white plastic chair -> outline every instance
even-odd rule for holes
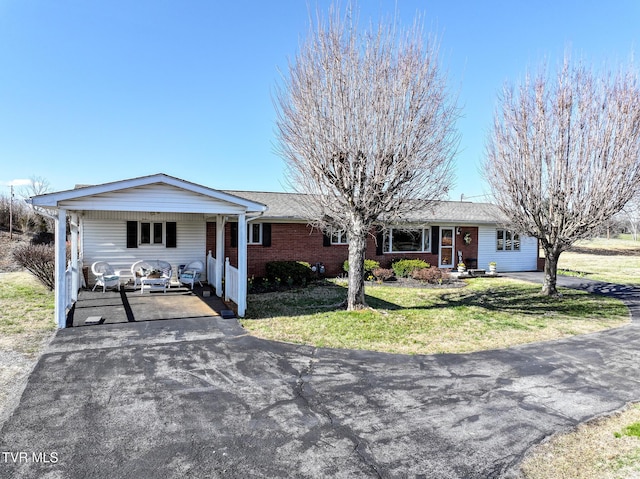
[[[197,261],[193,261],[187,264],[182,272],[179,276],[179,280],[181,284],[186,284],[190,285],[190,289],[193,290],[194,285],[197,281],[202,288],[202,284],[200,280],[201,274],[204,269],[204,263],[198,260]]]
[[[120,291],[120,277],[109,263],[103,261],[99,261],[92,264],[92,271],[96,278],[95,284],[92,290],[94,292],[97,286],[102,286],[104,294],[107,288],[117,287],[118,291]]]
[[[131,265],[131,273],[133,278],[134,284],[134,289],[138,288],[137,287],[142,285],[142,284],[141,280],[144,275],[141,270],[142,265],[146,262],[143,261],[137,261]]]

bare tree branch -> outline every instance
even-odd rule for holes
[[[637,77],[631,70],[598,74],[581,64],[573,67],[566,57],[564,63],[553,81],[549,78],[544,67],[535,77],[528,76],[518,89],[508,86],[503,91],[488,144],[485,166],[486,176],[498,204],[509,219],[512,227],[522,233],[538,238],[546,256],[544,294],[555,294],[558,256],[578,239],[582,238],[621,210],[637,191],[640,180],[640,93]]]

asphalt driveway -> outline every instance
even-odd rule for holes
[[[526,450],[551,434],[572,428],[581,421],[622,408],[627,402],[640,400],[640,327],[636,324],[600,333],[501,350],[459,355],[406,356],[368,352],[322,349],[271,342],[248,336],[235,321],[216,318],[192,318],[175,320],[118,324],[61,330],[34,369],[19,405],[0,433],[0,477],[23,478],[146,478],[357,477],[482,478],[513,477]],[[606,287],[629,302],[637,313],[638,290]]]

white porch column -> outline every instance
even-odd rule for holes
[[[220,215],[216,215],[216,251],[215,255],[216,259],[215,284],[216,295],[221,298],[223,294],[222,286],[224,259],[224,245],[225,237],[224,232],[225,224],[224,217]]]
[[[65,278],[66,258],[66,209],[59,209],[55,223],[55,318],[59,328],[66,328],[66,282]]]
[[[246,309],[247,281],[247,229],[246,214],[243,213],[238,216],[238,317],[244,317]]]
[[[77,214],[71,214],[71,258],[72,278],[71,285],[72,289],[71,294],[71,298],[75,303],[78,298],[78,291],[80,286],[79,275],[80,275],[78,258],[79,230],[78,223],[79,225],[79,218]]]

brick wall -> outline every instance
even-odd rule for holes
[[[253,245],[248,245],[247,257],[248,261],[248,275],[258,277],[265,276],[265,264],[270,261],[305,261],[313,265],[319,262],[325,264],[326,276],[336,276],[344,273],[342,266],[344,261],[348,258],[348,245],[339,245],[323,246],[323,232],[301,223],[271,223],[271,246]],[[434,266],[438,266],[438,255],[430,253],[400,253],[377,255],[376,237],[372,234],[368,237],[366,258],[378,261],[382,267],[390,268],[392,260],[407,258],[412,259],[421,259]],[[457,250],[463,251],[463,258],[477,258],[478,244],[478,227],[461,227],[461,234],[456,236],[456,245],[455,258],[457,263]],[[230,263],[237,266],[237,247],[231,247],[231,226],[229,222],[225,226],[225,256],[230,258]],[[206,243],[207,251],[211,250],[215,255],[216,223],[207,223],[207,238]],[[463,238],[466,231],[472,235],[472,243],[464,246]]]

